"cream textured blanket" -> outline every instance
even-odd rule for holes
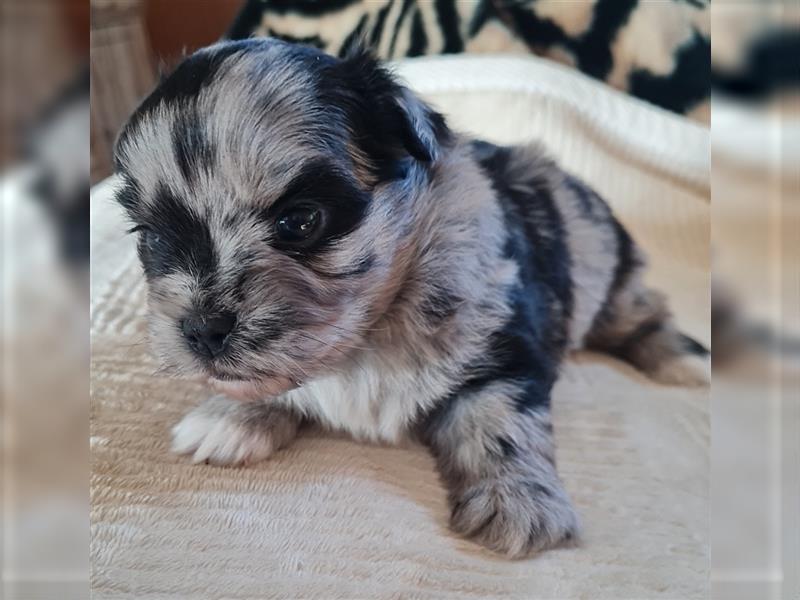
[[[400,448],[357,444],[337,434],[311,431],[267,462],[236,470],[193,464],[169,453],[169,427],[210,392],[198,386],[157,376],[145,342],[145,294],[132,236],[124,236],[121,216],[111,201],[112,180],[95,189],[92,199],[92,543],[92,582],[95,598],[661,598],[704,598],[708,591],[708,391],[664,387],[649,383],[627,366],[598,355],[580,354],[569,360],[553,395],[559,470],[583,518],[584,544],[515,563],[501,559],[448,532],[445,494],[426,450],[411,444]],[[639,102],[571,71],[533,58],[461,57],[426,58],[397,65],[401,76],[449,117],[454,127],[502,144],[540,138],[568,169],[590,182],[604,195],[652,259],[651,283],[669,294],[680,324],[687,332],[708,344],[709,202],[707,129]]]

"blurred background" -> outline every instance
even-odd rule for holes
[[[169,70],[184,54],[224,36],[272,35],[341,54],[356,35],[365,37],[382,57],[391,59],[449,52],[532,52],[573,67],[664,109],[711,126],[713,227],[710,234],[714,259],[713,330],[711,565],[712,589],[716,598],[799,598],[800,594],[800,223],[800,17],[796,2],[719,1],[631,2],[483,1],[435,2],[451,10],[432,14],[434,3],[423,0],[325,3],[299,0],[0,0],[1,92],[0,186],[2,190],[2,395],[3,593],[6,598],[88,598],[88,412],[89,394],[88,235],[90,186],[111,174],[111,149],[118,129],[164,70]],[[617,7],[595,34],[586,35],[597,5]]]
[[[800,6],[796,3],[719,3],[712,9],[712,33],[716,62],[713,77],[711,132],[712,164],[713,339],[711,527],[712,588],[717,598],[796,598],[800,596],[800,327]]]
[[[88,395],[89,341],[88,330],[89,86],[89,6],[81,0],[2,0],[0,17],[0,92],[3,98],[0,113],[0,188],[2,195],[2,310],[0,320],[3,367],[0,382],[2,393],[2,555],[4,598],[88,598],[86,546],[88,542]]]

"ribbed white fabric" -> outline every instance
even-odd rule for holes
[[[569,361],[553,395],[559,468],[583,518],[586,536],[581,548],[550,552],[529,560],[509,563],[448,532],[445,493],[424,448],[358,445],[344,437],[320,432],[306,435],[269,461],[243,470],[191,465],[168,452],[170,426],[209,393],[196,385],[153,376],[155,365],[144,344],[144,289],[131,238],[122,236],[121,216],[109,198],[111,181],[96,188],[92,200],[93,295],[92,504],[92,579],[95,598],[321,598],[703,598],[708,591],[708,393],[653,385],[625,366],[597,355],[582,354]],[[431,57],[398,65],[398,73],[449,117],[453,126],[500,143],[542,139],[566,167],[598,187],[652,257],[652,282],[670,294],[682,327],[703,341],[708,342],[708,130],[632,99],[568,70],[536,58]]]
[[[511,56],[475,55],[467,58],[456,55],[424,57],[394,63],[396,73],[413,84],[414,90],[433,98],[457,93],[466,104],[483,104],[484,118],[493,120],[491,131],[506,143],[519,143],[528,140],[525,125],[519,126],[515,119],[519,114],[487,101],[485,95],[500,92],[512,102],[556,104],[559,112],[566,113],[583,134],[596,138],[628,159],[702,189],[708,190],[710,164],[708,127],[654,106],[637,100],[596,80],[582,76],[573,77],[575,70],[555,62]],[[552,117],[548,110],[528,114],[525,121],[543,130],[541,137],[553,136],[552,143],[563,136],[563,130],[548,127],[546,120]]]

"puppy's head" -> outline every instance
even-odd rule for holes
[[[165,368],[180,374],[209,377],[227,392],[248,395],[275,393],[341,365],[397,291],[419,192],[448,134],[443,119],[401,86],[372,58],[361,51],[342,61],[316,51],[269,39],[216,44],[189,57],[142,103],[121,133],[115,152],[116,167],[124,182],[117,197],[134,224],[140,257],[148,283],[149,327],[153,345]]]

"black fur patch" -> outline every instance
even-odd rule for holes
[[[546,182],[534,179],[524,182],[531,193],[520,191],[520,186],[510,182],[507,170],[513,148],[494,146],[485,142],[473,142],[476,158],[496,191],[505,215],[506,228],[509,233],[506,250],[508,257],[518,262],[521,268],[521,278],[524,291],[521,297],[537,304],[530,308],[530,316],[537,322],[544,318],[553,321],[547,325],[551,332],[542,341],[547,343],[556,354],[560,354],[567,342],[567,322],[573,309],[573,294],[570,270],[571,261],[566,242],[566,235],[561,217]]]
[[[323,105],[336,107],[344,113],[347,122],[345,128],[351,132],[353,141],[370,160],[372,174],[378,182],[396,179],[404,171],[397,166],[409,157],[422,162],[432,161],[431,150],[422,141],[409,117],[398,102],[403,90],[375,58],[361,48],[357,48],[342,62],[328,64],[323,68],[317,84]],[[430,111],[426,115],[435,132],[440,133],[446,128],[441,117]]]
[[[558,373],[558,367],[564,348],[555,346],[548,339],[548,329],[560,327],[550,321],[547,311],[538,306],[537,298],[527,298],[528,293],[533,291],[533,286],[519,287],[513,297],[514,315],[502,330],[492,335],[486,358],[490,366],[477,368],[478,375],[467,380],[468,385],[473,386],[479,383],[484,385],[494,381],[511,381],[520,385],[521,389],[514,399],[518,410],[525,410],[548,407],[550,392]]]
[[[608,210],[601,210],[602,203],[597,197],[595,192],[579,179],[569,175],[564,179],[565,186],[570,189],[579,201],[583,215],[595,222],[604,222],[608,214]]]
[[[466,395],[481,391],[487,386],[496,382],[508,382],[518,384],[521,389],[514,401],[520,410],[549,407],[549,392],[557,376],[558,356],[549,355],[537,339],[533,327],[518,314],[501,330],[492,335],[487,348],[480,360],[465,369],[463,382],[452,390],[439,406],[437,420],[445,418],[450,409],[458,400]]]
[[[463,382],[448,395],[431,414],[425,429],[430,432],[447,420],[449,412],[458,400],[496,381],[509,381],[521,387],[514,401],[519,410],[549,408],[551,390],[558,374],[558,366],[567,344],[567,321],[572,309],[572,284],[570,276],[570,261],[561,220],[545,182],[527,181],[533,193],[523,193],[508,181],[507,168],[512,150],[483,142],[473,142],[474,154],[498,193],[505,215],[508,232],[507,255],[520,265],[520,284],[510,292],[509,301],[513,310],[512,317],[504,327],[493,334],[481,360],[466,369]]]
[[[136,181],[129,177],[125,177],[124,182],[120,188],[116,192],[115,198],[118,203],[135,219],[136,214],[142,198],[142,192],[140,187]]]
[[[304,246],[283,243],[276,238],[273,242],[274,246],[301,260],[309,258],[335,241],[353,231],[361,222],[369,210],[370,198],[347,177],[325,161],[315,161],[306,165],[277,201],[264,211],[259,211],[256,215],[271,225],[290,207],[300,204],[310,204],[321,207],[325,214],[322,235],[316,238],[312,244]]]
[[[140,105],[131,117],[117,141],[117,148],[135,130],[143,117],[162,103],[176,103],[194,100],[202,90],[213,81],[222,63],[233,54],[255,45],[264,44],[263,40],[244,40],[237,42],[231,42],[213,51],[206,51],[194,54],[181,62],[175,70],[161,82],[158,86]],[[124,170],[124,165],[117,164],[117,170]],[[115,163],[119,162],[115,151]]]
[[[525,182],[531,193],[522,192],[519,186],[508,180],[508,163],[514,148],[499,147],[483,142],[474,142],[473,147],[476,158],[496,190],[505,215],[505,222],[508,233],[506,254],[520,265],[520,285],[511,292],[509,300],[514,310],[512,318],[503,329],[493,335],[488,355],[495,366],[490,373],[493,379],[515,380],[524,387],[516,400],[521,410],[548,405],[550,391],[557,376],[557,369],[567,345],[567,323],[573,307],[573,293],[570,272],[570,260],[562,221],[546,182],[533,180]]]
[[[217,265],[217,258],[210,231],[206,222],[185,205],[182,201],[165,186],[160,186],[148,211],[143,217],[142,229],[138,248],[140,257],[146,276],[153,277],[180,271],[191,273],[210,281],[214,277]]]
[[[613,225],[617,240],[617,262],[609,292],[609,297],[615,295],[627,282],[633,270],[640,265],[639,261],[635,257],[633,240],[628,233],[619,222],[615,220]]]
[[[449,128],[443,115],[440,113],[433,111],[427,111],[426,115],[432,128],[437,141],[441,144],[450,144],[453,140],[453,136],[452,132]]]
[[[608,289],[605,301],[595,316],[590,331],[595,330],[600,324],[614,319],[613,310],[613,302],[619,292],[627,283],[634,270],[642,265],[636,256],[634,242],[626,230],[617,220],[613,219],[612,224],[616,237],[617,244],[616,261],[613,277]]]
[[[193,182],[199,170],[209,170],[213,167],[215,152],[213,147],[206,134],[204,124],[199,115],[196,106],[192,105],[180,112],[172,131],[172,141],[174,154],[178,165],[187,182]]]

